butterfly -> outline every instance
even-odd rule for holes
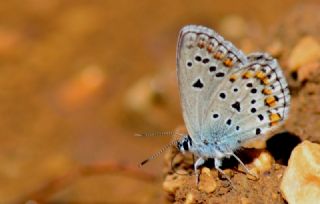
[[[290,102],[290,95],[287,82],[277,60],[266,53],[257,52],[246,55],[231,43],[211,29],[201,26],[189,25],[182,28],[179,35],[177,47],[177,73],[183,117],[188,133],[181,138],[176,144],[178,149],[182,152],[189,151],[198,157],[194,165],[197,183],[199,179],[199,167],[204,164],[207,159],[214,159],[214,165],[217,170],[222,173],[221,167],[223,159],[233,156],[244,166],[242,162],[234,153],[247,141],[260,137],[281,124],[287,119]]]
[[[290,102],[290,94],[285,77],[277,61],[267,53],[257,52],[246,55],[240,50],[213,30],[203,26],[189,25],[182,28],[179,34],[177,49],[177,73],[183,117],[188,133],[182,136],[178,141],[174,141],[146,160],[142,161],[140,166],[160,155],[168,146],[175,145],[182,153],[189,151],[198,157],[194,165],[197,184],[199,180],[199,167],[209,159],[214,159],[214,166],[220,173],[224,174],[221,168],[223,159],[233,157],[250,173],[243,163],[234,152],[241,148],[248,141],[261,137],[270,131],[278,127],[288,118]],[[172,135],[177,133],[165,132],[159,135]],[[156,133],[143,135],[158,135]]]

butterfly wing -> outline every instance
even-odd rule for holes
[[[230,42],[226,41],[219,35],[212,30],[201,26],[190,25],[183,28],[180,32],[177,49],[177,71],[180,94],[184,120],[188,131],[194,142],[200,142],[206,139],[205,131],[209,131],[214,132],[215,126],[211,126],[212,130],[204,130],[207,128],[206,117],[212,102],[212,96],[216,94],[224,85],[224,81],[232,70],[237,70],[248,62],[247,57],[240,51],[235,48]]]
[[[240,146],[240,144],[248,140],[263,134],[276,127],[287,118],[289,106],[290,98],[288,87],[280,67],[275,59],[264,53],[253,53],[248,56],[245,55],[229,42],[224,39],[212,30],[201,26],[186,26],[181,30],[178,43],[177,54],[177,69],[183,115],[187,129],[194,142],[199,143],[207,142],[215,144],[226,151],[233,151]]]
[[[288,117],[288,113],[290,101],[288,86],[280,67],[276,60],[264,53],[255,53],[248,56],[248,64],[238,70],[234,70],[227,76],[223,86],[216,95],[212,95],[211,103],[207,112],[204,126],[206,131],[205,135],[215,142],[232,151],[248,140],[264,134],[276,127],[280,124]],[[219,114],[220,118],[217,121],[212,114]],[[226,93],[225,99],[220,98],[220,93]],[[212,130],[217,130],[213,136]]]

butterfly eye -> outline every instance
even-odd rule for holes
[[[183,143],[183,147],[185,151],[188,151],[189,149],[188,141],[186,140],[184,140]]]
[[[188,138],[185,138],[181,141],[177,142],[177,148],[182,152],[188,151],[189,149],[189,145],[191,146],[191,140],[188,139],[190,138],[186,137]],[[190,144],[189,144],[189,140],[190,142]]]

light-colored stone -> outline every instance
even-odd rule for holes
[[[293,49],[288,59],[288,65],[290,69],[290,71],[295,71],[304,65],[315,62],[320,60],[320,45],[315,38],[314,38],[310,36],[305,36],[307,37],[302,38]]]
[[[191,204],[195,203],[194,197],[192,193],[188,193],[186,197],[185,204]]]
[[[201,169],[200,181],[199,186],[199,190],[207,193],[211,193],[214,192],[217,187],[217,182],[216,182],[214,177],[209,168],[205,167]]]
[[[318,204],[320,201],[320,145],[318,144],[307,141],[300,144],[293,150],[288,163],[288,166],[283,176],[281,184],[281,190],[283,197],[287,200],[289,204]]]
[[[252,163],[253,163],[255,169],[256,167],[257,171],[257,172],[261,174],[262,173],[269,171],[274,163],[275,162],[274,159],[271,154],[267,151],[262,151],[257,158],[254,159]]]

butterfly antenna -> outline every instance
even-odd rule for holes
[[[147,136],[145,137],[154,136],[171,136],[178,135],[182,136],[182,134],[175,131],[167,131],[165,132],[158,132],[142,133],[136,133],[135,136],[139,137],[143,137]]]
[[[174,141],[173,141],[170,143],[166,145],[161,149],[150,157],[141,162],[139,165],[140,168],[148,162],[156,158],[162,154],[165,150],[172,146],[177,144],[178,141],[176,140]]]

